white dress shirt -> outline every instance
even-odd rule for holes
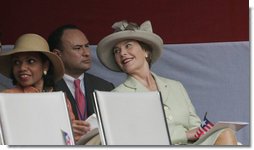
[[[75,98],[75,89],[74,80],[76,80],[76,79],[66,74],[64,74],[63,78],[71,92],[74,98]],[[84,91],[85,93],[85,88],[84,84],[83,80],[84,82],[83,78],[84,80],[84,74],[83,74],[77,79],[80,79],[81,83],[80,81],[80,88],[82,89],[82,93],[85,95]]]

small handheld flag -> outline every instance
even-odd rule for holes
[[[65,145],[74,145],[74,143],[72,142],[70,137],[68,133],[62,130],[63,135],[65,143],[67,144]]]
[[[200,138],[200,137],[211,129],[214,125],[213,123],[208,120],[206,116],[207,116],[207,112],[206,111],[203,121],[201,123],[200,127],[196,133],[195,136],[196,138]]]

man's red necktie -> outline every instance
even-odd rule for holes
[[[80,120],[84,120],[86,117],[86,104],[84,95],[81,90],[80,85],[80,81],[81,80],[78,79],[74,80],[75,90],[75,97],[77,104],[78,113],[79,117]]]

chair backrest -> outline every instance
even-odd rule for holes
[[[0,139],[2,139],[2,144],[7,145],[68,145],[66,144],[74,145],[74,140],[71,125],[66,103],[65,96],[63,92],[50,92],[46,93],[0,93],[0,121],[1,133]]]
[[[135,92],[111,92],[95,91],[94,94],[95,101],[94,102],[99,124],[99,131],[101,139],[103,145],[171,145],[169,133],[166,121],[162,102],[161,97],[159,92],[141,92],[143,93]]]

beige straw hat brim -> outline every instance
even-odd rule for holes
[[[154,63],[160,56],[163,49],[163,40],[156,34],[152,32],[152,28],[150,22],[151,21],[146,21],[141,25],[139,30],[127,30],[116,32],[113,33],[105,37],[98,43],[97,50],[97,55],[102,64],[106,67],[113,71],[115,71],[120,72],[121,70],[116,63],[114,57],[113,52],[113,48],[117,43],[122,41],[125,40],[134,40],[141,41],[151,46],[152,50],[152,63]]]
[[[43,54],[48,57],[48,58],[51,62],[53,66],[54,74],[54,80],[57,81],[61,79],[64,73],[64,66],[62,60],[55,54],[49,51],[49,47],[46,40],[42,37],[36,34],[34,34],[28,33],[30,34],[25,34],[19,37],[15,44],[14,49],[10,50],[11,51],[2,52],[0,55],[0,64],[1,68],[0,73],[7,77],[10,77],[12,69],[11,66],[11,58],[13,54],[25,52],[39,52]]]

